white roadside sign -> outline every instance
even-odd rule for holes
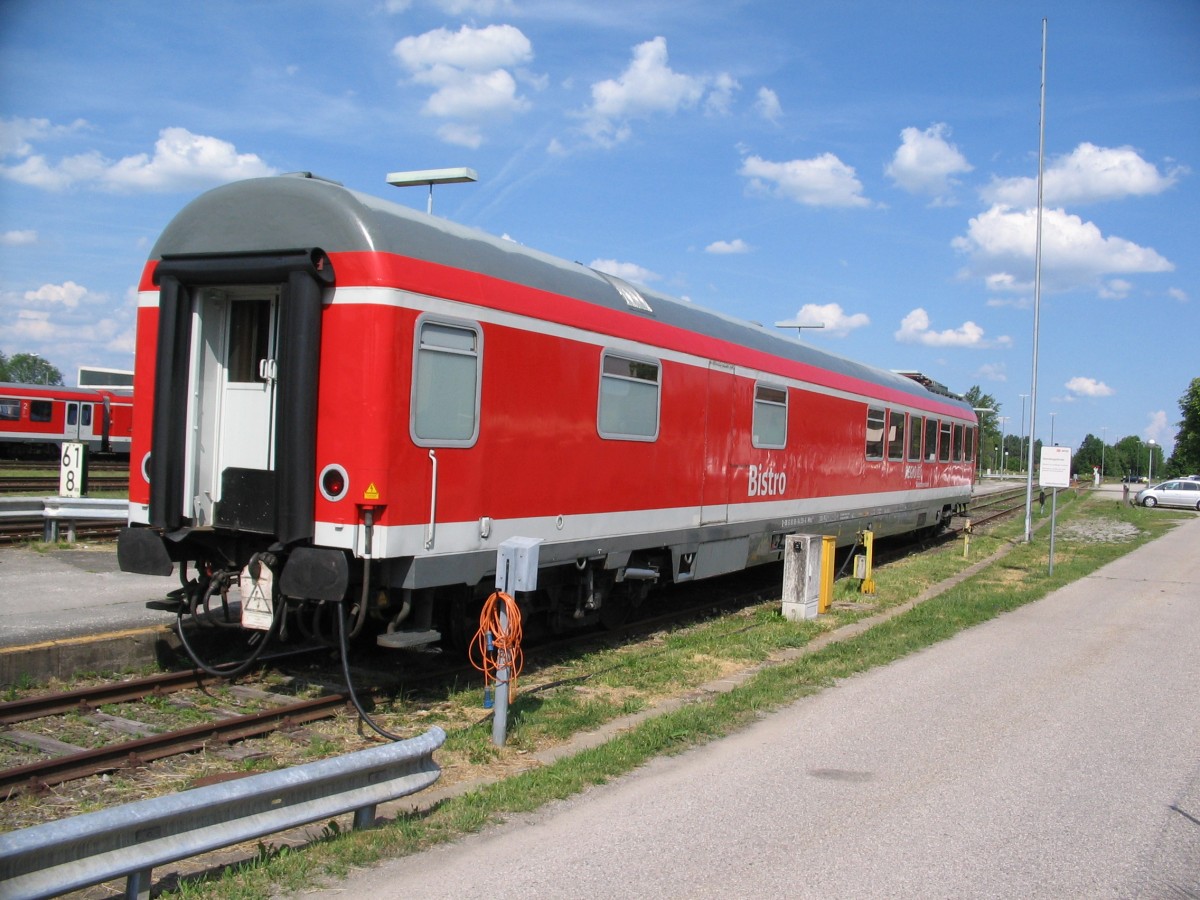
[[[1070,475],[1071,449],[1067,447],[1049,447],[1043,446],[1041,450],[1039,483],[1040,487],[1063,488],[1070,488]]]

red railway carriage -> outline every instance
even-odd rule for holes
[[[361,595],[391,645],[436,639],[455,611],[487,591],[501,541],[517,535],[541,540],[539,590],[522,601],[561,625],[625,611],[652,582],[690,581],[780,559],[783,534],[799,531],[834,534],[845,544],[866,526],[881,535],[939,527],[970,497],[977,421],[968,404],[902,376],[866,366],[572,263],[306,175],[237,182],[204,194],[179,213],[157,241],[140,286],[130,524],[119,543],[123,569],[167,574],[174,562],[193,562],[202,580],[217,571],[237,571],[254,557],[275,567],[284,606]]]
[[[20,459],[55,455],[64,441],[81,441],[87,443],[91,452],[129,453],[132,428],[132,397],[128,392],[47,385],[0,383],[0,452]]]

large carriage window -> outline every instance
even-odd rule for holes
[[[942,462],[948,462],[951,457],[951,444],[952,424],[948,421],[942,421],[940,424],[940,443],[938,460]]]
[[[924,454],[924,458],[926,462],[935,462],[937,451],[938,423],[938,419],[930,417],[926,420],[925,429]]]
[[[30,402],[29,410],[31,422],[50,422],[52,417],[52,402],[43,400],[35,400]]]
[[[889,414],[890,419],[888,439],[888,460],[903,460],[905,450],[905,413],[893,409]]]
[[[923,417],[917,416],[912,416],[910,421],[909,444],[907,458],[910,461],[919,462],[921,459],[921,445],[924,423]]]
[[[778,449],[786,446],[787,417],[787,403],[788,395],[786,389],[757,383],[755,389],[752,445],[757,448]]]
[[[866,459],[883,459],[886,412],[883,408],[868,407],[866,433]]]
[[[966,426],[965,430],[964,447],[964,459],[969,462],[974,460],[974,436],[975,430],[973,426]]]
[[[18,421],[20,418],[20,401],[12,398],[0,398],[0,420],[7,421]]]
[[[963,457],[964,425],[955,423],[953,431],[953,457],[955,461],[961,461]]]
[[[472,446],[477,438],[479,426],[480,366],[482,335],[478,328],[424,320],[418,324],[412,393],[411,436],[419,446]]]
[[[77,425],[78,415],[78,405],[70,402],[67,406],[67,412],[66,421],[67,425],[72,426]]]
[[[93,406],[90,404],[83,404],[81,411],[81,424],[86,427],[92,426]]]
[[[598,430],[601,437],[618,439],[652,441],[657,438],[660,388],[660,366],[658,362],[636,359],[605,353],[602,357],[598,419]]]

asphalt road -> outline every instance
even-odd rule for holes
[[[675,758],[659,760],[623,779],[448,846],[355,874],[329,891],[382,900],[397,898],[813,897],[1200,898],[1200,521],[1199,516],[1170,534],[1052,596],[886,667],[843,682],[733,736]]]

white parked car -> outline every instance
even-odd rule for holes
[[[1157,505],[1183,507],[1200,511],[1200,481],[1181,479],[1164,482],[1141,490],[1136,497],[1136,501],[1146,507],[1153,507]]]

